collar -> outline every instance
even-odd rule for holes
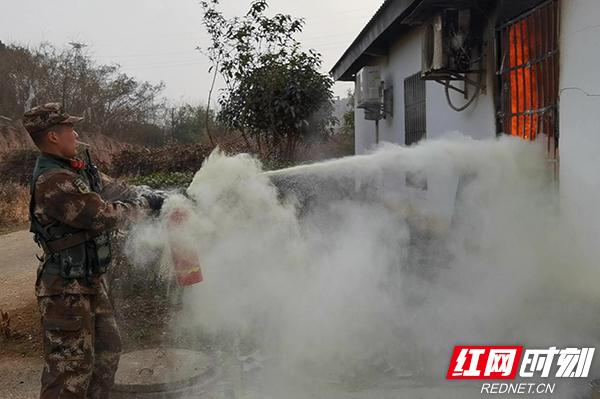
[[[42,152],[42,156],[53,160],[58,162],[62,166],[70,168],[76,171],[79,171],[85,168],[85,162],[81,160],[75,158],[71,159],[63,157],[58,155]]]

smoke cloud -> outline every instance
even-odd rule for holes
[[[447,139],[427,141],[410,149],[389,144],[370,154],[264,173],[259,162],[248,155],[226,156],[216,151],[208,158],[183,196],[173,196],[166,202],[163,215],[176,208],[189,211],[190,219],[178,237],[170,237],[164,220],[137,229],[131,240],[134,258],[140,259],[174,239],[197,250],[205,281],[184,289],[182,314],[176,327],[197,330],[209,336],[233,336],[239,360],[253,352],[265,378],[261,390],[285,389],[289,398],[291,383],[307,382],[294,392],[321,392],[322,385],[348,392],[365,389],[381,383],[409,378],[443,383],[454,344],[520,344],[530,348],[597,346],[599,338],[598,249],[585,233],[597,217],[583,216],[577,221],[571,212],[560,212],[567,204],[560,201],[558,182],[553,181],[543,146],[506,137],[492,141],[476,141],[456,134]]]

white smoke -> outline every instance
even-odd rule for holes
[[[184,208],[193,215],[183,238],[199,252],[205,281],[185,289],[183,326],[216,335],[228,335],[250,340],[268,360],[264,366],[282,374],[307,375],[322,381],[337,381],[355,388],[374,371],[397,377],[407,374],[443,380],[454,344],[520,344],[534,348],[551,346],[597,346],[600,337],[597,317],[600,300],[597,289],[600,273],[595,263],[599,250],[581,237],[586,220],[566,219],[542,146],[507,137],[492,141],[476,141],[455,134],[452,138],[428,141],[411,149],[388,144],[376,153],[263,174],[259,162],[247,155],[229,157],[215,151],[206,161],[187,190],[190,200],[181,196],[168,199],[163,214],[174,208]],[[139,257],[143,248],[172,240],[162,223],[138,229],[132,241]],[[272,181],[280,188],[291,187],[283,199]]]

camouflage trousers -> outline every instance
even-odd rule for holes
[[[42,320],[45,364],[42,373],[40,399],[69,399],[73,398],[104,399],[109,397],[109,392],[114,382],[114,376],[118,366],[121,348],[121,341],[112,306],[105,287],[101,287],[96,295],[78,294],[69,294],[37,297]]]

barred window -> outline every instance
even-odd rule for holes
[[[547,146],[549,157],[557,159],[558,130],[557,115],[559,69],[558,46],[559,0],[549,0],[499,27],[497,33],[500,51],[499,68],[501,91],[499,118],[502,132],[528,140],[534,140],[541,134],[547,135]]]
[[[426,82],[420,78],[420,72],[409,77],[404,80],[405,119],[405,144],[410,145],[418,142],[426,136]]]

